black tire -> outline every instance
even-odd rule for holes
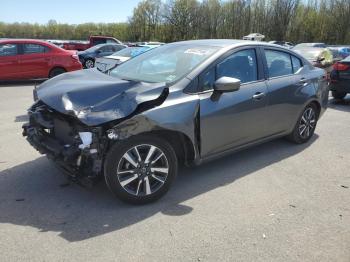
[[[344,99],[347,94],[348,93],[344,92],[332,91],[332,96],[336,99],[340,99],[338,100]]]
[[[55,68],[51,70],[49,74],[49,78],[52,78],[58,75],[62,74],[66,72],[66,70],[62,68]]]
[[[117,142],[112,146],[107,155],[104,167],[104,174],[106,183],[112,193],[124,202],[135,204],[146,204],[157,200],[163,196],[169,189],[177,174],[178,164],[177,157],[173,148],[168,142],[160,138],[150,135],[139,135],[123,141]],[[153,151],[155,155],[153,160],[146,164],[148,155],[151,150],[147,151],[146,148],[151,148],[148,146],[153,146],[157,149]],[[143,161],[136,161],[139,167],[134,166],[125,157],[127,153],[132,155],[132,160],[137,160],[137,153]],[[166,165],[168,171],[167,176],[161,172],[153,170],[158,169],[161,164]],[[161,153],[165,156],[155,161]],[[145,164],[149,170],[145,172]],[[131,178],[133,180],[125,185],[126,181],[130,181]],[[127,171],[120,171],[122,169]],[[120,184],[124,182],[124,185]]]
[[[95,65],[95,61],[93,59],[89,58],[90,59],[86,59],[84,63],[84,67],[87,69],[93,68]]]
[[[317,107],[314,103],[311,103],[304,109],[299,117],[297,122],[294,128],[292,133],[288,136],[287,135],[287,139],[294,143],[299,144],[305,143],[309,141],[313,135],[316,128],[319,115],[319,111]],[[312,115],[310,119],[308,119],[305,115],[306,113],[307,115],[310,110]]]

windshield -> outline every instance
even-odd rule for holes
[[[350,56],[348,56],[348,57],[342,60],[344,62],[350,62]]]
[[[177,81],[192,71],[196,67],[219,49],[219,47],[189,44],[177,45],[169,44],[171,45],[165,45],[151,50],[124,63],[112,70],[110,75],[118,78],[146,82],[158,82],[156,83],[164,82],[168,83]]]
[[[140,54],[145,52],[151,48],[149,47],[128,47],[112,54],[112,56],[130,57],[134,57]]]

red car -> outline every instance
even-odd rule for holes
[[[0,40],[0,80],[18,80],[27,79],[50,78],[65,72],[83,69],[76,52],[63,49],[45,41],[37,40],[29,40],[9,39],[7,40]]]

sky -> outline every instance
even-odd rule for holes
[[[102,22],[106,23],[115,22],[126,22],[128,17],[132,15],[132,11],[141,0],[59,0],[23,0],[19,1],[9,0],[1,0],[0,11],[0,21],[8,23],[19,22],[24,22],[44,24],[53,19],[60,23],[76,24],[89,22],[93,22],[97,23]]]

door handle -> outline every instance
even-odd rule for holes
[[[299,85],[302,86],[306,86],[308,84],[308,80],[305,78],[301,78],[299,81]]]
[[[256,93],[251,97],[255,100],[261,100],[265,95],[266,94],[262,92],[258,92]]]

